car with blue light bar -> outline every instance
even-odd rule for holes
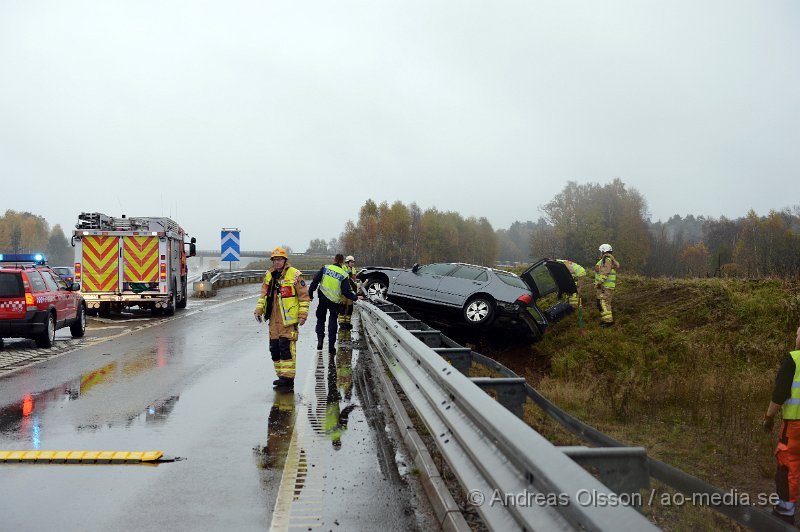
[[[497,269],[465,263],[435,263],[422,265],[416,264],[410,269],[367,267],[359,271],[357,278],[361,280],[366,294],[396,301],[403,306],[408,304],[441,311],[444,315],[459,310],[461,321],[474,326],[487,326],[501,321],[524,322],[536,337],[542,336],[548,324],[557,321],[573,309],[561,299],[563,295],[576,293],[577,289],[573,278],[563,263],[548,259],[541,259],[533,264],[520,275]],[[554,304],[543,310],[536,304],[552,294],[556,295]]]
[[[34,340],[38,347],[48,348],[53,346],[56,330],[69,326],[72,336],[77,338],[84,336],[86,327],[86,304],[80,292],[80,286],[77,282],[69,285],[47,264],[44,255],[39,253],[17,254],[2,253],[0,257],[0,348],[4,338],[26,338]]]

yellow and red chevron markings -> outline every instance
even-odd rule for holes
[[[118,267],[119,263],[118,244],[119,238],[114,236],[84,236],[83,241],[83,280],[81,290],[87,292],[112,291],[117,290],[119,278]]]
[[[158,280],[158,238],[150,236],[126,236],[124,239],[124,247],[123,278],[124,282],[154,282]]]

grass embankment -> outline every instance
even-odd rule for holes
[[[655,279],[621,276],[613,303],[615,327],[600,329],[592,288],[588,283],[580,289],[584,299],[584,336],[579,336],[575,314],[552,327],[541,341],[531,346],[533,362],[511,353],[497,354],[496,358],[528,379],[541,393],[574,415],[627,444],[646,447],[649,454],[727,490],[749,493],[752,497],[774,491],[774,448],[778,433],[764,434],[760,425],[780,361],[794,346],[795,331],[800,320],[800,284],[775,280],[685,279]],[[577,442],[532,408],[526,415],[530,423],[558,443]],[[669,528],[719,524],[715,517],[692,517],[693,522],[670,527],[672,519],[654,519]]]

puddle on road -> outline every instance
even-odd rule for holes
[[[177,342],[172,338],[159,338],[156,347],[131,352],[114,361],[108,363],[40,393],[24,393],[19,400],[0,409],[0,437],[20,442],[29,442],[31,449],[39,449],[41,433],[48,415],[52,414],[63,418],[63,412],[55,412],[67,403],[86,397],[91,392],[121,381],[134,379],[154,370],[159,370],[168,365],[171,357],[175,355]],[[173,395],[155,401],[136,414],[127,416],[120,421],[129,427],[138,419],[143,419],[145,424],[160,424],[165,422],[177,403],[179,396]],[[115,426],[114,420],[103,420],[102,424],[82,424],[75,427],[77,431],[92,431]],[[17,377],[25,378],[25,371]]]

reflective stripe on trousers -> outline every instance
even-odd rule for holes
[[[612,304],[613,292],[614,291],[603,288],[597,289],[597,297],[598,307],[600,311],[600,320],[603,322],[609,323],[613,322]]]

